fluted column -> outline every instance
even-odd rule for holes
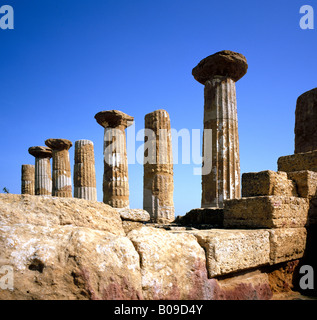
[[[64,139],[47,139],[45,142],[46,145],[51,148],[53,152],[52,157],[53,155],[53,159],[52,182],[53,182],[52,193],[53,196],[62,197],[72,197],[72,190],[71,173],[69,153],[69,149],[72,145],[71,141]]]
[[[115,208],[122,208],[129,207],[129,195],[128,172],[128,167],[126,145],[126,138],[125,129],[133,123],[134,118],[118,110],[111,110],[107,111],[102,111],[96,114],[95,118],[98,123],[105,128],[104,131],[104,165],[103,188],[103,202]]]
[[[88,140],[79,140],[75,142],[74,170],[74,197],[88,200],[92,200],[96,201],[97,199],[96,183],[95,168],[94,149],[94,145],[92,141]]]
[[[25,194],[34,195],[35,193],[35,167],[34,165],[24,164],[21,168],[21,194]]]
[[[153,222],[161,223],[172,222],[175,218],[174,213],[173,192],[174,188],[173,179],[173,162],[172,151],[171,130],[169,114],[164,110],[160,109],[150,113],[145,116],[145,143],[144,166],[143,210],[148,211]]]
[[[212,207],[222,208],[225,200],[239,198],[241,197],[240,167],[239,144],[237,110],[236,93],[235,82],[239,80],[247,71],[247,63],[245,57],[241,54],[230,51],[221,51],[202,60],[193,70],[193,74],[194,78],[205,86],[204,93],[204,124],[203,157],[204,165],[210,162],[210,170],[206,171],[202,170],[202,200],[201,205],[203,208]],[[205,133],[209,130],[213,132],[207,142]]]
[[[51,168],[50,159],[52,156],[52,151],[50,148],[42,146],[38,146],[29,148],[29,153],[35,157],[35,195],[52,195],[52,183]]]

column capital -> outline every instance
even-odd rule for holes
[[[52,156],[52,149],[48,147],[42,146],[34,146],[29,148],[28,151],[31,155],[37,158],[51,158]]]
[[[102,111],[96,114],[95,116],[96,122],[105,128],[109,127],[114,128],[123,127],[124,129],[128,127],[133,124],[134,118],[134,117],[128,115],[120,111],[116,110],[108,110],[106,111]]]
[[[64,150],[68,150],[72,147],[72,143],[70,140],[64,139],[57,139],[49,138],[51,139],[47,139],[45,142],[46,145],[53,150],[57,150],[59,151]]]
[[[223,50],[207,57],[200,61],[196,67],[192,69],[192,74],[196,80],[202,84],[216,76],[221,76],[230,78],[235,82],[242,78],[246,74],[248,67],[247,60],[242,54],[227,50]]]

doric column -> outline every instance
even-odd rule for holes
[[[51,168],[50,159],[52,156],[52,151],[49,147],[42,146],[29,147],[29,153],[35,157],[35,195],[52,195],[52,181]]]
[[[295,118],[295,153],[303,153],[315,150],[317,150],[317,92],[317,87],[311,90],[304,93],[298,97],[296,105]]]
[[[34,195],[35,193],[35,167],[34,165],[24,164],[21,168],[21,194],[25,194]]]
[[[143,209],[149,212],[152,222],[165,223],[173,221],[175,218],[174,213],[173,192],[174,188],[173,179],[173,162],[172,151],[171,130],[169,114],[164,110],[157,110],[150,113],[145,116],[145,136],[144,171],[143,207]]]
[[[92,141],[88,140],[79,140],[75,142],[74,170],[74,197],[88,200],[92,200],[96,201],[97,199],[96,183],[95,168],[94,149],[94,145]]]
[[[105,128],[104,133],[104,165],[103,188],[103,202],[115,208],[120,208],[129,207],[129,195],[128,172],[128,167],[126,145],[126,138],[125,129],[129,126],[133,124],[134,118],[120,111],[114,110],[107,111],[102,111],[96,114],[95,118],[98,123]]]
[[[53,159],[52,182],[53,180],[52,194],[53,196],[62,197],[72,197],[71,169],[70,166],[69,149],[72,145],[71,141],[64,139],[47,139],[45,142],[46,145],[51,148],[53,152],[52,155]]]
[[[246,74],[248,66],[245,57],[241,54],[230,51],[221,51],[202,60],[192,71],[194,78],[199,82],[205,86],[204,95],[204,128],[203,151],[202,190],[202,201],[201,205],[203,208],[212,207],[222,208],[224,200],[237,198],[241,198],[239,144],[237,112],[236,93],[235,82]],[[212,130],[212,134],[206,140],[208,128]],[[210,170],[204,170],[204,167],[210,164]]]

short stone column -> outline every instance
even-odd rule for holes
[[[66,139],[47,139],[45,142],[46,145],[51,148],[53,152],[52,155],[53,161],[52,180],[53,184],[52,189],[52,195],[58,197],[72,197],[72,191],[71,170],[70,165],[69,150],[72,145],[72,142]]]
[[[51,168],[50,159],[52,156],[52,151],[49,147],[42,146],[29,147],[29,153],[35,157],[35,195],[52,195],[52,181]]]
[[[21,166],[21,194],[24,194],[35,195],[35,165],[25,164]]]
[[[295,118],[295,153],[302,153],[317,150],[317,92],[317,87],[311,90],[304,93],[298,97],[296,105]]]
[[[150,113],[145,116],[145,136],[144,171],[143,205],[143,207],[150,215],[152,221],[158,223],[166,223],[174,221],[175,217],[174,212],[173,192],[174,188],[173,179],[173,163],[170,118],[169,115],[165,110],[160,109]]]
[[[194,78],[199,82],[205,86],[204,93],[204,128],[203,151],[202,190],[202,200],[201,205],[203,208],[214,207],[222,208],[225,200],[239,198],[241,197],[240,166],[239,145],[237,111],[236,94],[235,82],[245,75],[248,67],[246,58],[241,54],[230,51],[221,51],[202,60],[192,71]],[[208,129],[212,129],[212,134],[207,136]]]
[[[94,149],[94,145],[92,141],[88,140],[79,140],[75,142],[74,170],[73,177],[74,185],[74,197],[83,199],[96,201],[97,199],[96,183],[95,168]]]
[[[128,172],[128,167],[126,145],[126,138],[125,129],[129,126],[133,124],[134,118],[118,110],[99,111],[95,116],[97,123],[104,127],[104,165],[103,188],[103,202],[115,208],[122,208],[129,207],[129,195]]]

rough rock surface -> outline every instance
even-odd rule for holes
[[[303,153],[292,154],[294,155],[283,156],[278,159],[278,171],[292,172],[297,171],[308,170],[317,172],[317,150],[314,150],[316,151],[312,151]]]
[[[292,179],[296,184],[298,196],[306,198],[311,198],[317,196],[317,172],[306,170],[302,170],[304,171],[299,171],[289,172],[288,175],[289,179]]]
[[[182,225],[193,225],[193,226],[210,225],[220,227],[222,227],[223,223],[223,209],[211,208],[195,208],[197,209],[193,209],[188,212],[183,216],[178,216],[175,222],[176,222]]]
[[[245,173],[242,174],[242,197],[265,196],[275,195],[282,196],[297,196],[296,186],[294,182],[289,179],[286,172],[276,172],[269,170],[265,171]]]
[[[116,208],[116,210],[120,215],[121,219],[126,220],[138,222],[143,222],[150,221],[150,215],[146,210],[142,209],[138,209],[120,208]]]
[[[227,50],[224,50],[211,55],[200,61],[198,65],[192,70],[192,74],[196,80],[202,84],[205,84],[206,81],[211,79],[214,76],[225,76],[230,78],[235,81],[237,81],[245,75],[248,69],[248,65],[246,59],[242,54]]]
[[[110,232],[117,235],[125,235],[119,214],[112,208],[106,204],[94,201],[88,201],[83,199],[63,198],[59,198],[48,196],[32,196],[28,195],[0,194],[1,213],[1,223],[4,225],[19,224],[19,223],[30,224],[38,226],[53,227],[67,225],[72,225],[78,227],[86,227],[98,230]]]
[[[158,229],[150,227],[141,227],[130,232],[128,236],[133,243],[140,256],[143,294],[145,299],[211,299],[213,295],[213,287],[207,277],[206,263],[204,251],[192,234],[174,234],[162,229]]]
[[[239,199],[235,199],[226,201],[224,213],[224,228],[287,228],[302,227],[306,225],[308,216],[309,204],[308,199],[295,197],[273,196],[259,196],[255,197],[247,197]]]
[[[295,118],[295,153],[301,153],[316,150],[317,148],[317,129],[316,131],[317,123],[317,87],[311,90],[304,93],[298,97],[296,105]]]
[[[210,277],[229,274],[235,271],[239,271],[267,264],[270,262],[270,251],[269,234],[267,230],[231,230],[214,229],[210,230],[188,231],[186,232],[192,234],[197,238],[199,244],[206,250],[208,272]]]

